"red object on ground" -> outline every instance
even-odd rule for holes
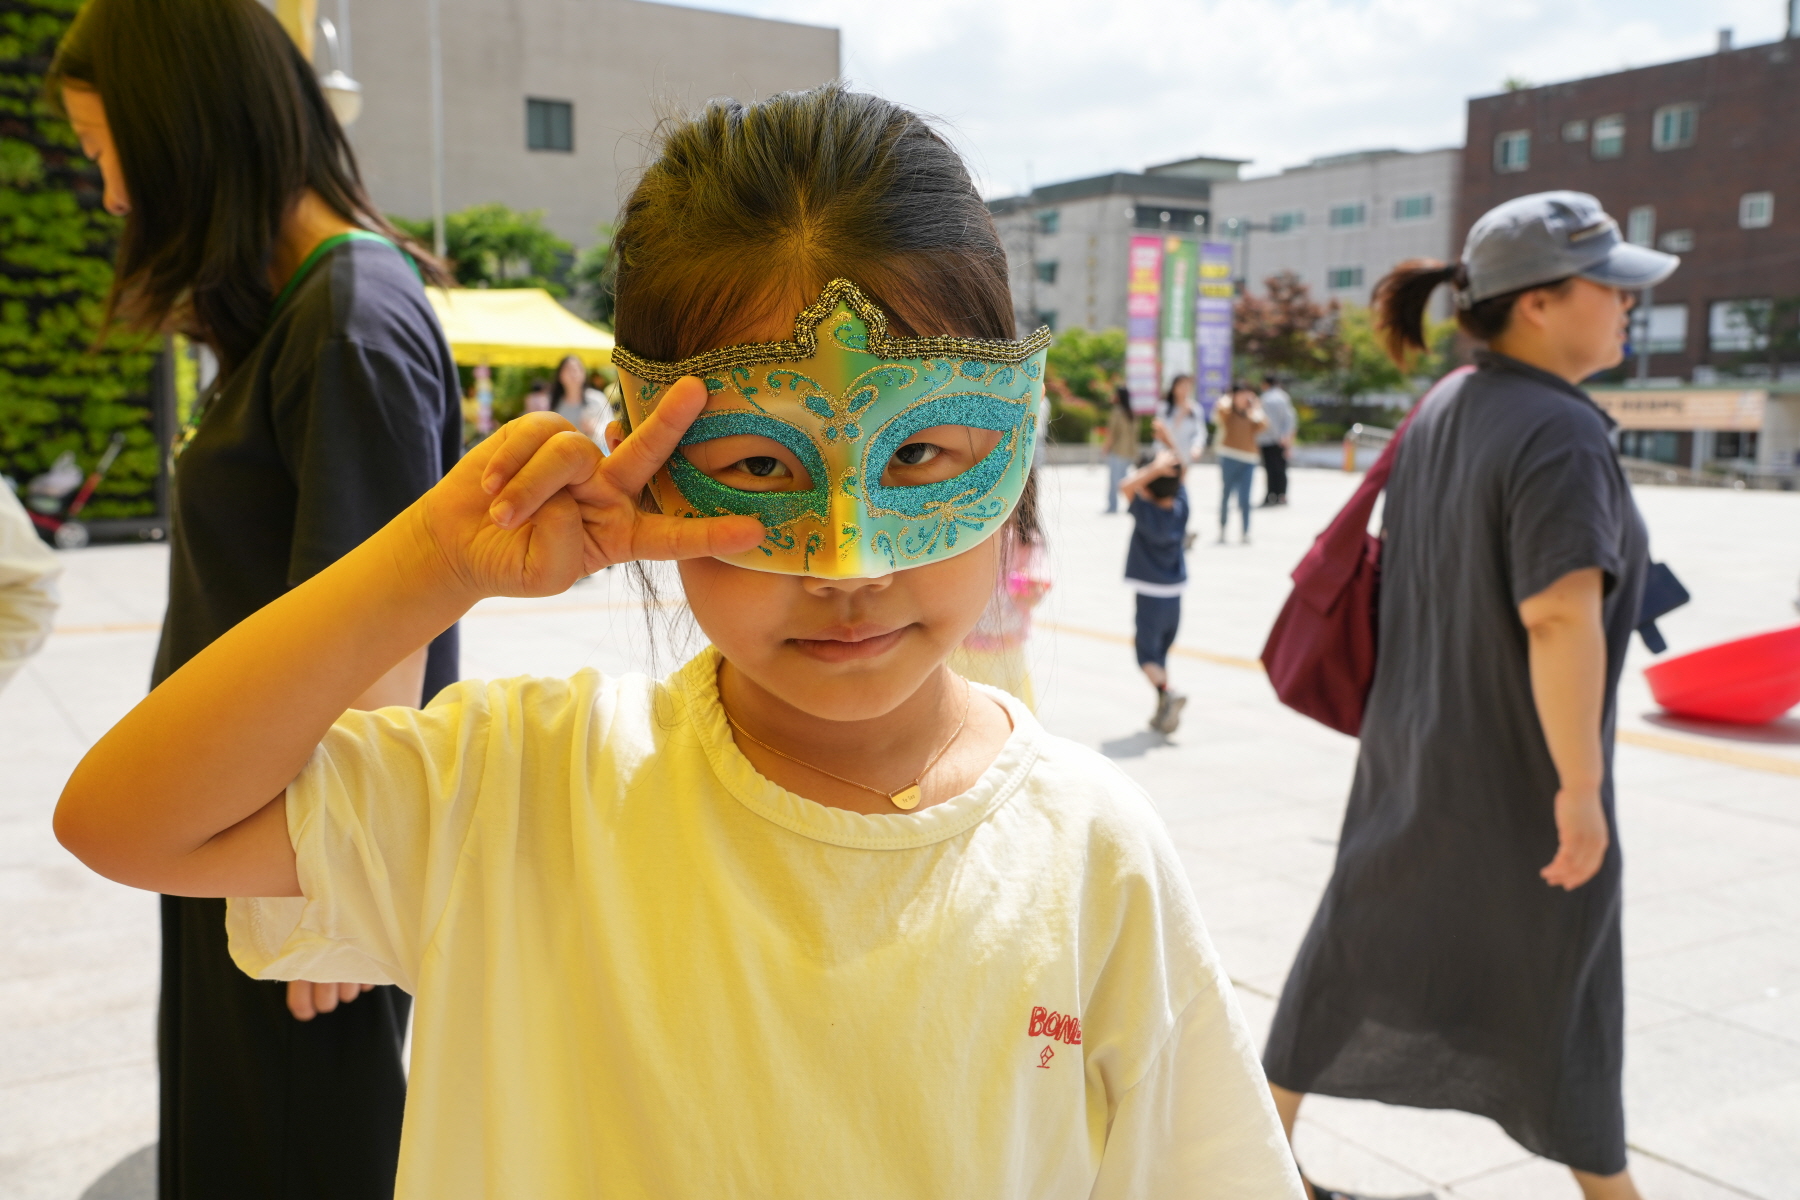
[[[1772,722],[1800,702],[1800,625],[1720,644],[1648,666],[1644,672],[1656,701],[1676,715],[1747,725]]]

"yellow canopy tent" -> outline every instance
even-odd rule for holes
[[[610,334],[570,313],[543,289],[425,289],[458,363],[468,365],[555,366],[567,355],[576,355],[590,368],[609,364],[614,341]]]

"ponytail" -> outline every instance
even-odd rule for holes
[[[1426,309],[1432,295],[1441,284],[1461,285],[1463,272],[1461,266],[1430,259],[1411,259],[1401,263],[1377,283],[1372,299],[1377,333],[1387,354],[1398,366],[1405,368],[1413,354],[1427,349],[1424,324]]]

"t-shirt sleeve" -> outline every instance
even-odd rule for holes
[[[1123,1096],[1113,1116],[1091,1200],[1245,1200],[1302,1200],[1302,1187],[1247,1028],[1222,981],[1216,981],[1189,1001],[1143,1078]]]
[[[367,539],[437,482],[442,473],[442,383],[431,363],[419,361],[399,350],[373,348],[347,336],[333,336],[284,384],[277,384],[273,403],[279,444],[298,491],[287,584],[295,587]]]
[[[303,895],[295,898],[233,898],[228,903],[227,928],[231,955],[243,971],[258,979],[307,979],[396,985],[414,991],[419,963],[448,900],[467,836],[472,826],[488,742],[490,686],[469,681],[444,691],[424,710],[402,708],[346,712],[327,734],[286,792],[287,821]]]
[[[1505,545],[1513,603],[1517,604],[1541,592],[1572,571],[1596,567],[1602,570],[1608,591],[1621,573],[1620,534],[1629,497],[1609,446],[1596,431],[1556,429],[1533,441],[1546,443],[1541,450],[1529,443],[1508,481]]]

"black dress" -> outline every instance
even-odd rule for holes
[[[1621,858],[1614,818],[1612,758],[1617,688],[1647,569],[1646,533],[1610,441],[1611,421],[1579,388],[1515,360],[1484,353],[1477,371],[1425,406],[1404,435],[1386,497],[1377,665],[1335,869],[1281,996],[1264,1059],[1270,1080],[1289,1090],[1471,1112],[1492,1118],[1526,1149],[1584,1171],[1609,1175],[1625,1168],[1622,1096]],[[1572,893],[1550,887],[1537,874],[1558,851],[1552,804],[1559,785],[1531,695],[1527,637],[1516,606],[1573,570],[1601,568],[1607,668],[1603,732],[1606,772],[1602,795],[1612,838],[1599,874]]]
[[[460,454],[461,420],[457,373],[441,331],[410,264],[389,244],[356,240],[327,251],[290,292],[255,351],[212,395],[197,432],[178,458],[171,521],[170,597],[154,673],[157,684],[232,626],[357,546],[437,481]],[[411,998],[386,986],[304,1024],[290,1016],[282,983],[252,981],[228,957],[223,900],[162,897],[163,967],[158,1039],[161,1076],[159,1195],[163,1200],[384,1200],[392,1195],[405,1089],[400,1053]],[[455,628],[432,643],[426,673],[425,698],[458,678]]]

